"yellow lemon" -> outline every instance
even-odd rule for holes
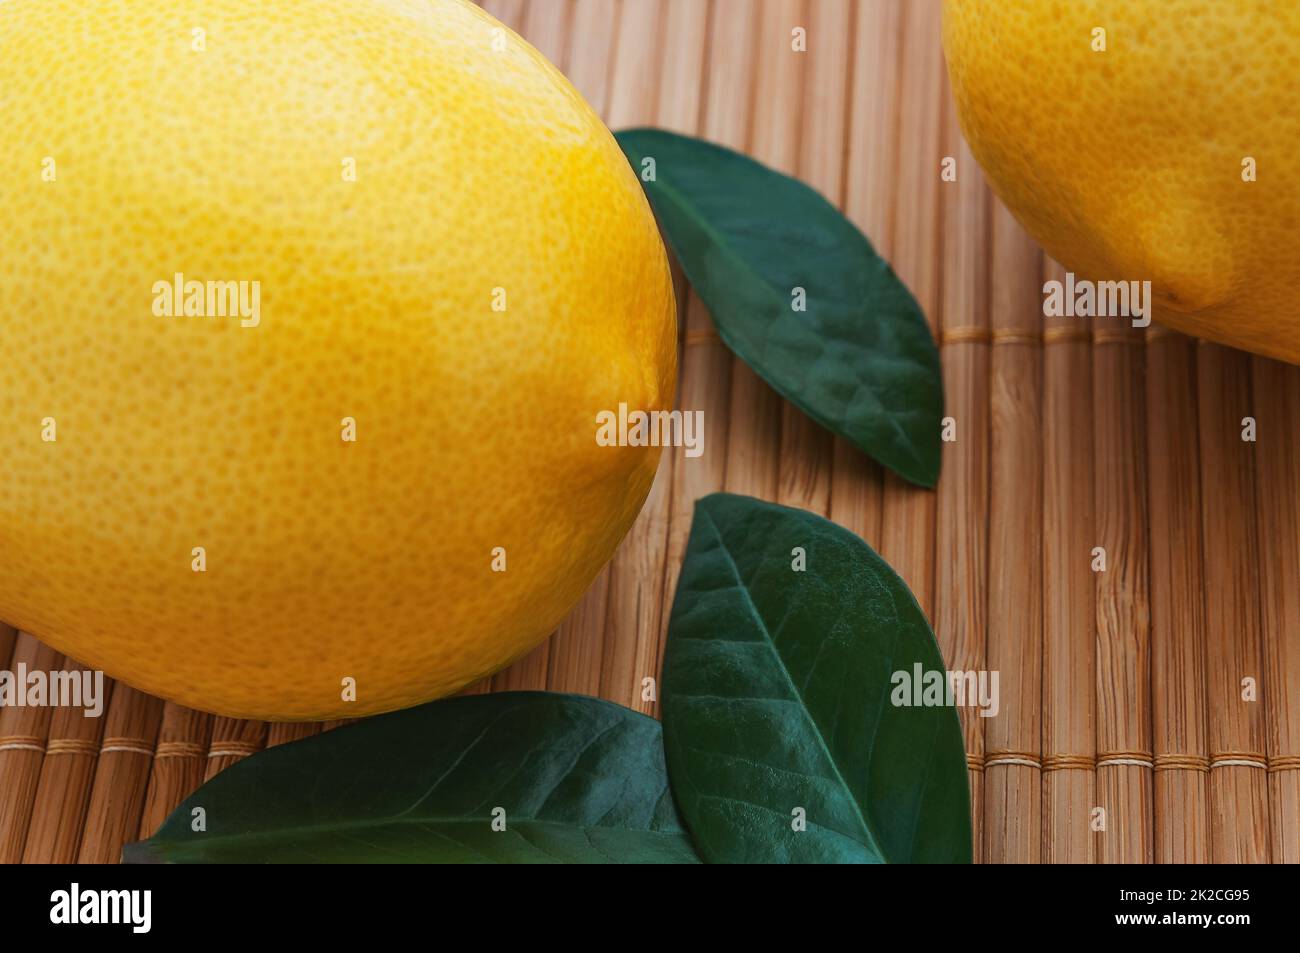
[[[609,558],[645,500],[660,450],[597,442],[600,413],[671,408],[676,369],[675,303],[664,248],[636,177],[600,119],[543,56],[465,0],[230,1],[182,10],[150,0],[8,0],[0,6],[0,619],[137,688],[223,715],[277,719],[326,718],[380,712],[451,693],[520,657],[550,632]]]
[[[1249,0],[945,0],[943,36],[949,71],[963,131],[998,195],[1052,256],[1081,277],[1097,281],[1150,281],[1159,320],[1186,333],[1300,363],[1300,122],[1295,79],[1300,68],[1300,4]]]

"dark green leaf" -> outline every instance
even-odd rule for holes
[[[695,139],[657,130],[639,129],[617,133],[617,139],[636,170],[687,277],[710,310],[724,342],[773,387],[803,411],[909,481],[933,487],[939,474],[943,394],[938,352],[918,303],[857,228],[815,190],[733,151]],[[792,309],[794,288],[806,289],[806,312]],[[645,181],[642,160],[655,160],[655,180]]]
[[[896,707],[891,701],[892,675],[920,663],[925,671],[943,671],[942,659],[925,617],[904,583],[862,539],[811,513],[721,493],[698,502],[671,618],[662,686],[665,747],[674,794],[701,855],[709,862],[970,862],[971,853],[970,805],[962,736],[954,707]],[[806,831],[792,830],[795,808],[806,811]],[[794,572],[795,548],[806,553],[806,570]]]
[[[127,862],[629,862],[698,863],[668,790],[658,722],[612,703],[580,696],[535,692],[517,692],[453,698],[373,718],[308,739],[266,750],[225,770],[184,802],[151,840],[125,848]],[[204,808],[207,832],[191,831],[192,809]],[[492,830],[493,809],[504,808],[506,831]]]

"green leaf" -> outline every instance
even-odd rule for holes
[[[972,856],[969,793],[961,730],[954,707],[896,707],[891,701],[893,672],[943,671],[942,657],[924,615],[904,583],[860,538],[813,514],[738,496],[717,493],[698,502],[672,613],[661,685],[666,756],[674,794],[700,853],[708,862],[969,862]],[[806,811],[806,831],[792,830],[796,808]],[[796,547],[806,554],[806,570],[795,572]]]
[[[124,849],[126,862],[462,862],[545,863],[619,862],[698,863],[669,794],[657,721],[608,702],[580,696],[537,692],[516,692],[453,698],[365,720],[309,739],[268,749],[225,770],[183,803],[151,839]],[[206,832],[191,831],[192,810],[201,807],[206,815]],[[494,808],[504,808],[505,831],[492,830]]]
[[[857,228],[813,189],[733,151],[706,142],[658,130],[636,128],[615,135],[641,180],[667,237],[694,288],[710,310],[723,341],[777,391],[812,417],[909,481],[929,487],[936,483],[940,467],[943,397],[939,355],[921,309],[911,294]],[[794,288],[806,289],[806,312],[792,309]],[[654,158],[655,180],[645,182],[642,161]]]

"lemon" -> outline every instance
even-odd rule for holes
[[[676,369],[675,303],[664,248],[636,177],[601,121],[545,58],[475,6],[462,0],[232,1],[181,10],[152,0],[12,0],[0,4],[0,440],[0,617],[127,684],[184,704],[230,716],[293,720],[353,716],[402,707],[453,692],[520,657],[550,632],[609,558],[649,492],[659,448],[597,443],[597,415],[626,405],[646,411],[671,408]]]
[[[1150,281],[1158,320],[1189,334],[1300,363],[1300,122],[1295,79],[1300,66],[1300,4],[1228,0],[998,0],[945,0],[943,38],[961,128],[997,194],[1049,253],[1069,269],[1093,281]]]

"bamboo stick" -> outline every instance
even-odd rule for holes
[[[1271,855],[1274,862],[1300,864],[1300,638],[1300,492],[1300,368],[1257,357],[1253,363],[1253,405],[1260,429],[1256,446],[1257,526],[1260,539],[1260,584],[1267,663],[1266,705],[1268,718],[1269,798],[1271,813]]]
[[[595,695],[599,693],[604,629],[607,616],[607,603],[609,587],[609,571],[607,566],[600,573],[587,592],[560,626],[552,639],[548,662],[547,687],[553,691]]]
[[[87,716],[87,705],[61,706],[53,712],[46,752],[34,801],[35,807],[29,827],[23,858],[23,863],[71,863],[76,859],[102,737],[103,716]],[[58,671],[85,672],[89,670],[73,661],[60,656],[55,667]],[[98,701],[107,707],[113,683],[105,679],[104,688],[106,696]]]
[[[660,67],[664,38],[662,9],[658,0],[622,0],[612,41],[612,58],[608,101],[602,114],[613,131],[654,121],[662,73]]]
[[[643,712],[651,712],[657,693],[645,679],[657,679],[659,650],[671,488],[671,447],[662,453],[652,490],[641,512],[616,552],[609,570],[609,591],[600,686],[600,696]]]
[[[705,96],[708,80],[706,71],[710,32],[711,2],[696,0],[661,0],[661,15],[664,21],[657,81],[658,85],[656,120],[659,127],[697,136],[705,111]]]
[[[849,66],[851,84],[849,114],[845,133],[848,161],[844,163],[844,211],[879,251],[891,247],[898,153],[893,147],[901,106],[899,93],[902,8],[895,0],[865,0],[854,7],[853,52]],[[880,549],[883,474],[880,467],[842,437],[832,439],[830,518],[861,536],[876,549]]]
[[[1043,859],[1047,862],[1092,863],[1098,854],[1094,826],[1104,819],[1094,813],[1098,805],[1095,788],[1096,724],[1095,599],[1094,547],[1099,546],[1095,529],[1092,466],[1094,457],[1092,428],[1079,425],[1079,416],[1092,413],[1090,328],[1073,318],[1047,318],[1044,334],[1044,529],[1043,768]],[[1064,269],[1049,260],[1044,268],[1049,280],[1064,281]]]
[[[796,69],[802,89],[801,103],[796,103],[788,118],[788,131],[782,136],[796,147],[792,165],[798,177],[817,190],[833,205],[844,206],[843,150],[833,145],[843,143],[849,90],[849,46],[852,36],[852,6],[842,0],[820,0],[811,4],[792,4],[786,26],[786,49],[780,56]],[[829,432],[788,401],[783,401],[778,462],[778,498],[779,503],[829,516],[834,438]],[[806,53],[790,52],[790,30],[796,26],[806,29]],[[813,307],[825,290],[811,287],[804,289]]]
[[[161,721],[163,702],[118,682],[113,688],[103,730],[103,737],[77,859],[81,863],[117,863],[123,844],[134,839],[138,831]]]
[[[572,6],[570,0],[553,0],[548,3],[531,2],[526,4],[523,11],[523,22],[517,26],[515,22],[507,21],[510,26],[518,31],[534,46],[555,65],[563,71],[565,67],[566,52],[565,45],[572,15]]]
[[[854,51],[850,67],[852,92],[846,142],[849,161],[844,166],[845,205],[851,218],[860,227],[878,251],[893,251],[899,172],[903,159],[895,145],[901,120],[903,97],[902,93],[903,5],[895,0],[863,0],[857,6],[854,33]]]
[[[521,659],[490,678],[491,690],[498,691],[545,690],[547,681],[547,674],[550,658],[550,646],[553,635]]]
[[[52,709],[44,706],[7,706],[0,709],[0,863],[19,863],[22,857],[35,802],[51,723]],[[51,671],[59,660],[59,655],[26,632],[18,632],[14,641],[10,671],[17,673],[21,664],[29,671]]]
[[[1211,827],[1212,859],[1217,863],[1268,862],[1270,854],[1264,707],[1258,699],[1266,687],[1260,625],[1260,605],[1255,581],[1259,563],[1259,545],[1254,523],[1247,515],[1255,512],[1254,474],[1255,444],[1242,440],[1243,418],[1257,415],[1251,399],[1250,358],[1245,354],[1215,345],[1202,344],[1197,353],[1203,536],[1206,548],[1204,592],[1206,613],[1209,708]],[[1247,679],[1253,680],[1257,700],[1248,700]]]
[[[750,81],[752,93],[749,134],[742,150],[775,169],[793,171],[798,149],[790,119],[797,115],[802,94],[801,54],[791,51],[791,29],[803,20],[799,2],[792,0],[764,0],[732,15],[753,17],[756,21],[749,36],[754,46],[749,50],[713,45],[714,58],[750,56],[756,65]],[[778,497],[778,459],[783,408],[781,398],[739,357],[733,359],[724,482],[725,490],[772,501]]]
[[[943,443],[943,475],[936,490],[936,636],[950,671],[981,673],[987,671],[986,626],[987,547],[986,517],[989,498],[989,375],[990,371],[989,258],[991,196],[977,163],[962,139],[954,109],[944,109],[942,155],[957,160],[957,179],[941,186],[943,225],[942,337],[941,347],[946,417],[952,418],[954,440]],[[971,796],[974,856],[978,862],[983,852],[985,718],[978,698],[966,698],[958,711],[963,731]],[[940,161],[932,161],[931,175],[940,176]]]
[[[1097,788],[1099,803],[1106,811],[1106,827],[1098,843],[1100,861],[1112,863],[1150,863],[1153,858],[1153,775],[1150,693],[1150,620],[1148,574],[1145,445],[1144,336],[1125,319],[1095,319],[1093,359],[1094,455],[1093,465],[1097,542],[1106,552],[1106,569],[1095,574],[1096,610],[1098,753]]]
[[[1043,322],[1040,276],[1043,270],[1042,253],[1001,203],[994,203],[991,227],[991,316],[993,343],[990,365],[990,436],[987,667],[999,674],[999,714],[985,721],[984,833],[982,860],[994,863],[1040,863],[1043,855],[1042,746],[1043,676],[1043,353],[1040,347]]]
[[[940,328],[940,291],[939,180],[935,165],[941,153],[941,142],[944,64],[938,38],[940,9],[939,4],[911,3],[903,5],[899,127],[894,146],[898,154],[897,175],[894,185],[896,224],[885,254],[916,297],[935,332]],[[934,620],[934,556],[936,505],[935,492],[915,487],[888,471],[884,479],[880,553],[908,584],[928,618]]]
[[[705,424],[705,451],[694,459],[677,452],[672,459],[672,484],[663,599],[660,612],[660,650],[653,669],[657,676],[662,666],[662,648],[697,499],[724,488],[729,437],[729,406],[733,357],[721,340],[701,299],[688,287],[683,314],[684,333],[678,400],[684,411],[702,411]],[[703,24],[695,17],[703,8],[691,0],[679,0],[670,5],[668,47],[688,62],[692,55],[677,47],[698,36],[701,40],[700,61],[707,65],[697,127],[704,138],[739,150],[746,148],[750,106],[748,91],[752,85],[755,62],[747,53],[755,46],[756,21],[744,8],[745,0],[719,0],[704,11],[709,17]],[[666,119],[683,132],[695,131],[688,124],[690,103],[686,101],[685,82],[670,82],[663,99]],[[664,64],[668,69],[672,53]]]
[[[672,517],[673,459],[683,454],[679,448],[666,448],[662,453],[655,482],[645,506],[615,556],[611,568],[605,655],[601,695],[644,712],[654,712],[657,699],[655,683],[659,673],[669,528]],[[649,122],[662,127],[695,129],[698,123],[707,7],[701,4],[668,6],[653,0],[639,0],[624,6],[620,27],[618,55],[611,97],[610,120],[615,129]]]
[[[693,459],[680,452],[673,464],[669,489],[658,626],[652,647],[643,639],[639,665],[654,682],[636,698],[641,711],[658,716],[658,683],[671,610],[690,527],[695,499],[722,487],[724,454],[715,448],[728,446],[725,438],[727,387],[731,382],[731,357],[716,334],[706,308],[685,279],[679,262],[672,260],[673,288],[676,292],[679,339],[677,346],[677,407],[687,413],[702,412],[706,432],[702,454]],[[662,41],[664,45],[657,118],[660,126],[687,134],[699,134],[705,111],[711,4],[690,0],[667,0]]]
[[[614,40],[618,32],[618,21],[621,14],[621,4],[610,4],[602,0],[573,0],[566,58],[568,78],[597,114],[606,118],[608,111],[613,63]]]
[[[213,716],[170,702],[164,705],[153,765],[142,811],[138,836],[143,840],[151,837],[176,807],[203,783],[207,766],[207,755],[211,742]]]
[[[523,15],[526,8],[535,4],[530,4],[522,0],[478,0],[484,10],[506,25],[519,32],[518,24],[522,22]]]
[[[809,54],[792,50],[792,29],[809,24],[804,0],[761,0],[750,14],[758,19],[755,54],[757,70],[753,77],[753,106],[749,152],[756,160],[787,174],[796,174],[800,154],[799,119],[804,99],[805,69]]]
[[[1154,762],[1154,860],[1160,863],[1207,863],[1210,859],[1208,780],[1209,753],[1206,722],[1205,623],[1202,583],[1201,495],[1196,403],[1196,342],[1153,325],[1147,336],[1147,487],[1150,518],[1151,666]]]
[[[670,500],[670,447],[661,452],[656,476],[643,507],[611,560],[600,686],[600,694],[621,704],[643,710],[648,709],[651,701],[642,702],[642,679],[656,675],[644,662],[646,654],[656,656]],[[654,123],[660,76],[661,49],[663,42],[661,7],[655,0],[623,0],[614,47],[614,52],[607,122],[615,130]]]

